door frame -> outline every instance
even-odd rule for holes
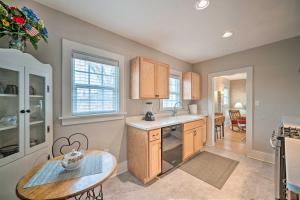
[[[245,73],[247,74],[246,83],[246,92],[247,96],[246,105],[247,110],[246,119],[247,119],[246,126],[246,149],[247,155],[252,151],[253,147],[253,115],[254,117],[253,108],[253,69],[252,65],[247,67],[239,68],[240,69],[235,69],[219,72],[208,74],[208,119],[209,117],[208,124],[208,144],[212,146],[215,146],[214,123],[215,114],[214,101],[214,78],[216,77],[235,74],[238,73]]]

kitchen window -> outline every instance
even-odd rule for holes
[[[169,110],[173,109],[175,104],[178,102],[182,102],[181,93],[181,83],[182,79],[181,77],[181,73],[177,73],[175,74],[171,74],[169,78],[169,99],[165,99],[161,100],[161,110]],[[178,103],[176,106],[176,107],[181,108],[182,106],[182,105]]]
[[[72,114],[75,115],[102,114],[100,113],[117,113],[119,110],[119,64],[117,60],[110,60],[112,59],[98,57],[82,53],[74,52],[72,54]]]
[[[124,119],[125,112],[124,77],[124,57],[120,55],[100,49],[63,39],[62,85],[62,115],[60,118],[62,121],[62,125],[66,125],[86,123]]]

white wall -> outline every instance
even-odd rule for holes
[[[227,88],[230,92],[230,80],[226,78],[222,77],[218,77],[214,78],[214,83],[215,89],[214,87],[215,105],[215,112],[222,112],[225,117],[225,124],[227,125],[230,121],[229,113],[229,109],[230,105],[229,104],[225,105],[224,99],[225,91],[226,93],[225,88]],[[218,102],[218,91],[221,92],[221,97],[220,102]],[[230,97],[228,93],[229,99],[229,103],[230,101]]]
[[[254,99],[260,102],[260,106],[254,107],[253,149],[256,150],[270,153],[273,151],[269,144],[269,138],[272,134],[272,130],[278,127],[281,120],[281,116],[286,115],[296,115],[300,116],[300,37],[296,37],[260,47],[236,53],[196,64],[193,65],[193,71],[201,73],[202,82],[202,100],[198,102],[202,112],[207,112],[208,102],[207,96],[208,80],[208,74],[218,72],[249,66],[253,66],[254,70]]]
[[[61,121],[57,118],[61,116],[61,60],[62,54],[61,49],[61,40],[64,38],[85,44],[123,55],[125,58],[126,109],[129,116],[143,113],[143,101],[133,100],[129,100],[129,60],[137,56],[143,56],[169,64],[171,68],[181,71],[190,71],[193,67],[189,64],[148,47],[142,45],[113,33],[97,27],[88,23],[39,4],[28,0],[19,0],[15,1],[5,1],[14,5],[16,4],[20,7],[25,5],[37,12],[41,19],[43,19],[49,32],[49,40],[48,45],[41,41],[37,51],[32,48],[29,43],[27,50],[30,53],[42,62],[51,64],[53,68],[54,117],[54,138],[69,135],[75,132],[81,132],[87,134],[89,138],[91,148],[102,149],[107,149],[115,155],[120,162],[126,161],[126,132],[124,120],[96,123],[67,126],[61,126]],[[0,39],[0,47],[8,47],[7,39]],[[155,110],[159,104],[155,99]],[[101,7],[98,11],[101,12]]]

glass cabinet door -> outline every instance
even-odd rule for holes
[[[0,66],[0,166],[8,163],[13,161],[24,155],[24,116],[25,112],[24,107],[24,68],[17,68],[12,67],[6,68]]]
[[[31,73],[27,73],[27,82],[26,92],[27,96],[26,111],[26,121],[27,127],[26,125],[27,130],[26,143],[27,148],[26,149],[26,153],[30,153],[47,145],[46,142],[46,134],[47,130],[46,123],[46,96],[47,90],[46,77],[42,75],[39,75]]]

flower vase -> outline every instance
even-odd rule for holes
[[[20,50],[20,51],[24,52],[26,45],[26,40],[24,36],[14,35],[13,36],[12,34],[11,39],[9,42],[9,48],[14,49]]]

